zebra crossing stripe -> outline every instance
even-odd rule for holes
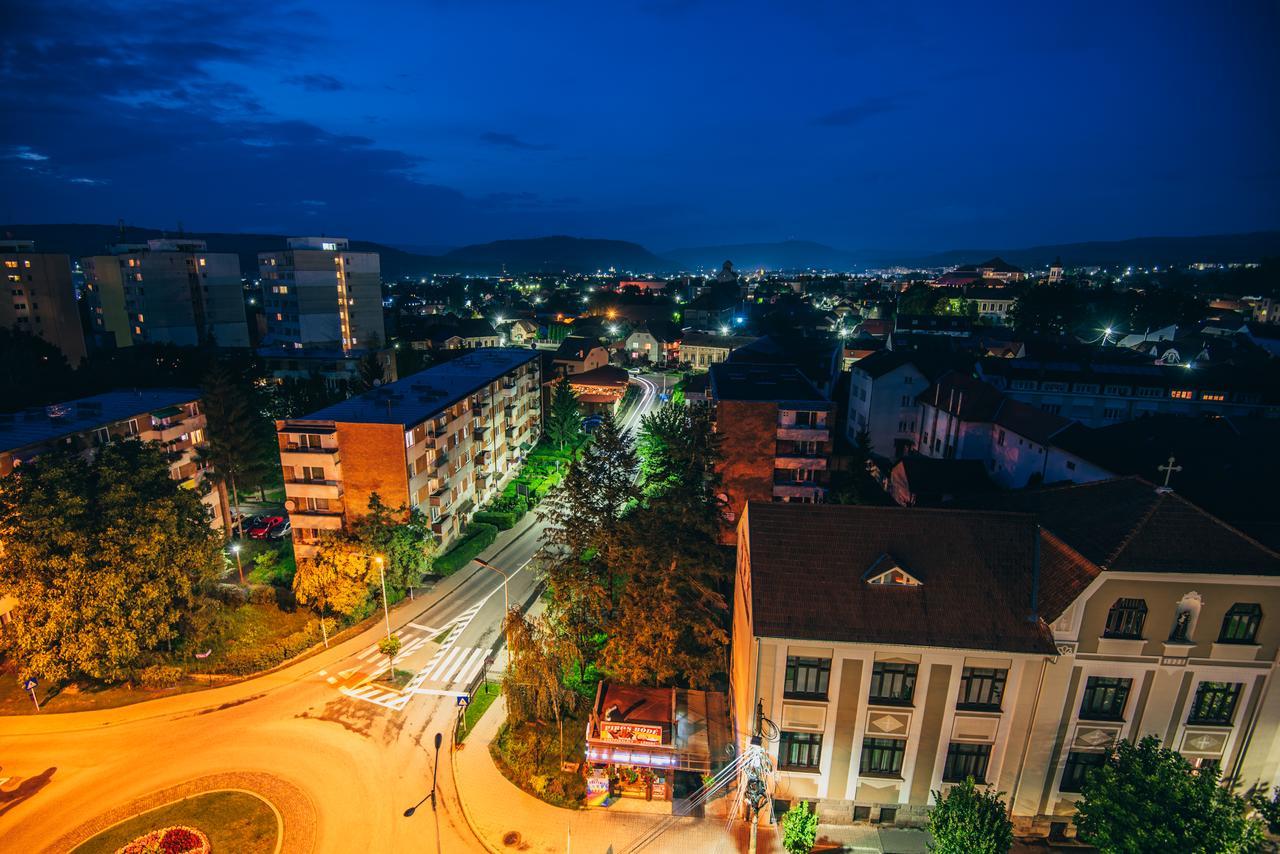
[[[457,676],[457,681],[465,685],[469,684],[479,671],[483,663],[485,653],[485,649],[476,649],[468,662],[459,672]]]
[[[441,671],[438,677],[438,681],[448,683],[452,681],[455,675],[463,665],[469,652],[472,651],[468,648],[460,648],[460,653],[453,662]]]
[[[440,681],[446,668],[450,667],[453,660],[458,657],[464,650],[455,647],[450,649],[444,660],[428,672],[427,679],[434,681]]]
[[[409,642],[400,650],[400,655],[405,655],[415,650],[423,645],[427,642],[426,638],[419,637]]]

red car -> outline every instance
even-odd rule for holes
[[[254,539],[266,539],[273,528],[284,525],[285,520],[283,516],[275,515],[268,515],[262,517],[246,529],[247,536]]]

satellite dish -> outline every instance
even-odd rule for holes
[[[375,378],[372,382],[373,386],[376,387],[383,385],[383,379]]]
[[[289,499],[284,502],[284,507],[287,511],[291,512],[295,511],[296,503],[293,499]]]

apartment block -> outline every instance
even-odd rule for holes
[[[1280,649],[1280,556],[1174,494],[1134,477],[1015,496],[994,495],[991,509],[938,510],[844,506],[801,507],[751,502],[739,524],[730,683],[736,730],[744,743],[756,727],[772,735],[765,743],[776,768],[775,813],[798,799],[810,800],[827,823],[922,824],[938,793],[970,776],[1006,794],[1018,834],[1071,835],[1075,801],[1088,774],[1104,763],[1118,740],[1154,735],[1197,765],[1219,768],[1227,785],[1270,791],[1280,777],[1280,692],[1272,678]]]
[[[77,367],[87,353],[71,273],[70,258],[64,254],[36,253],[33,241],[0,240],[0,263],[8,296],[0,301],[0,326],[32,334],[59,348],[72,367]]]
[[[264,344],[289,348],[320,347],[337,348],[347,351],[380,345],[386,341],[383,321],[380,266],[378,253],[350,251],[348,239],[328,237],[289,237],[285,251],[259,253],[258,259],[267,334]]]
[[[296,554],[305,559],[323,532],[342,529],[346,523],[366,512],[373,492],[389,507],[414,506],[426,513],[442,545],[448,545],[464,527],[472,512],[494,496],[507,474],[513,473],[541,435],[540,355],[537,351],[511,348],[473,349],[460,357],[298,419],[276,422]]]
[[[197,460],[198,451],[206,444],[206,420],[202,410],[199,391],[195,389],[168,388],[111,392],[16,413],[0,414],[0,477],[8,475],[16,468],[54,450],[65,449],[88,455],[109,442],[128,439],[159,443],[170,456],[170,474],[183,487],[201,492],[203,504],[209,508],[213,525],[220,529],[224,524],[224,509],[219,489],[207,487],[204,470]]]
[[[832,403],[794,366],[744,363],[730,361],[710,365],[710,398],[715,409],[715,428],[721,439],[721,476],[732,519],[737,519],[748,501],[817,503],[825,500],[829,475],[834,415]]]
[[[113,333],[117,348],[137,343],[164,343],[186,346],[246,347],[250,345],[238,254],[209,252],[206,241],[182,238],[151,240],[144,244],[123,244],[111,247],[112,254],[81,259],[95,331]]]

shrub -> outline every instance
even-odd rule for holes
[[[247,601],[252,604],[265,605],[274,605],[278,604],[277,592],[276,588],[270,585],[252,585],[248,587],[247,597]]]
[[[489,511],[482,511],[474,514],[472,518],[473,524],[491,524],[501,531],[511,529],[515,525],[517,518],[515,512]]]
[[[231,584],[218,584],[215,589],[215,597],[224,604],[234,606],[246,604],[248,600],[248,594],[246,589],[237,585]]]
[[[782,816],[781,823],[784,847],[789,854],[808,854],[816,839],[818,819],[815,813],[806,801],[802,801],[790,809]]]
[[[498,530],[493,524],[478,523],[468,527],[458,542],[448,551],[436,558],[434,564],[434,573],[446,576],[455,572],[474,558],[495,541]]]
[[[989,788],[983,789],[976,788],[973,777],[969,777],[962,783],[955,785],[943,796],[941,792],[933,792],[936,803],[928,818],[928,828],[934,842],[932,850],[940,854],[1007,854],[1013,842],[1012,826],[1007,816],[1007,806],[998,793]]]
[[[184,673],[181,667],[156,664],[144,668],[139,675],[139,679],[143,687],[150,688],[168,688],[176,686],[183,679]]]

